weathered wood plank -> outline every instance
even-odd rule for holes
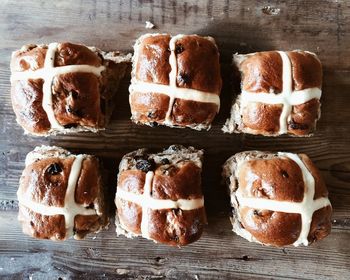
[[[126,1],[96,0],[82,1],[24,1],[6,0],[0,2],[0,94],[0,278],[15,279],[33,277],[33,279],[62,278],[102,279],[106,278],[187,279],[237,278],[256,279],[284,278],[289,279],[348,279],[350,275],[350,153],[350,66],[350,3],[346,1],[199,1],[195,0],[183,1]],[[96,135],[88,134],[58,136],[47,139],[24,136],[20,127],[16,124],[10,101],[9,64],[11,52],[24,44],[67,40],[96,46],[106,50],[118,49],[130,52],[134,40],[140,35],[147,32],[195,33],[210,35],[216,38],[220,49],[224,82],[221,111],[209,132],[161,128],[151,128],[132,125],[129,120],[130,113],[128,103],[128,80],[124,82],[112,122],[106,131]],[[116,238],[113,226],[92,238],[79,242],[72,240],[62,243],[34,240],[23,235],[16,219],[17,204],[15,195],[25,156],[35,145],[46,144],[60,145],[75,151],[92,153],[101,157],[110,175],[109,188],[112,199],[115,188],[115,177],[118,164],[123,154],[140,147],[161,148],[174,143],[179,143],[204,148],[206,152],[203,181],[209,224],[202,239],[186,248],[170,248],[141,239],[131,240],[122,237]],[[334,209],[332,234],[325,240],[308,248],[289,248],[281,250],[249,243],[232,233],[228,216],[230,209],[229,200],[224,187],[220,183],[221,164],[233,153],[249,149],[280,150],[308,153],[321,170],[328,186]],[[324,66],[324,83],[322,101],[322,117],[314,137],[301,139],[288,137],[269,138],[249,135],[226,135],[221,132],[221,128],[228,115],[233,96],[232,90],[238,91],[239,81],[231,72],[230,61],[233,52],[248,52],[275,49],[293,49],[299,48],[317,52]],[[146,19],[156,24],[157,29],[147,31],[144,27]]]
[[[196,279],[196,275],[202,279],[239,277],[257,278],[264,279],[273,276],[281,278],[292,279],[299,273],[300,263],[306,268],[300,278],[307,279],[326,279],[332,277],[335,270],[339,273],[339,279],[345,279],[350,271],[348,265],[350,257],[346,248],[350,232],[339,227],[335,226],[331,237],[309,248],[287,248],[283,250],[266,247],[247,242],[232,234],[229,221],[226,216],[218,216],[213,219],[209,219],[210,224],[201,240],[187,247],[181,248],[170,248],[142,239],[130,240],[123,237],[116,238],[113,227],[97,235],[93,241],[91,237],[81,242],[71,241],[66,242],[64,247],[59,243],[53,243],[49,241],[37,241],[22,235],[19,226],[12,221],[15,217],[15,212],[5,212],[0,219],[0,234],[4,242],[0,249],[1,255],[0,260],[2,272],[5,276],[14,273],[21,275],[23,271],[34,276],[46,275],[45,273],[49,268],[55,277],[72,275],[78,272],[91,277],[115,274],[127,277],[146,276],[152,276],[174,278],[182,277],[188,279]],[[44,262],[39,264],[32,259],[40,259]],[[329,254],[330,247],[335,253]],[[317,257],[317,266],[314,262]]]
[[[65,40],[78,41],[106,48],[129,49],[133,39],[145,32],[144,25],[145,20],[152,20],[160,28],[155,31],[170,31],[174,33],[187,32],[196,32],[214,35],[218,40],[223,54],[231,54],[232,50],[242,51],[279,48],[284,49],[302,48],[318,52],[325,65],[334,69],[348,69],[348,59],[350,51],[347,47],[350,39],[347,35],[350,10],[348,1],[320,1],[316,2],[304,1],[293,2],[283,1],[261,1],[257,4],[253,1],[244,2],[238,1],[185,1],[178,3],[168,0],[156,1],[82,1],[3,1],[0,7],[3,16],[1,20],[2,32],[10,35],[3,38],[1,48],[14,49],[20,44],[36,41],[50,42],[54,40]],[[280,9],[276,14],[266,12],[267,5]]]

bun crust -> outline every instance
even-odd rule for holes
[[[228,185],[233,211],[232,221],[233,231],[250,241],[278,247],[293,245],[298,246],[302,244],[308,245],[327,236],[331,229],[331,217],[332,209],[328,199],[328,192],[325,184],[318,170],[308,157],[304,154],[273,153],[256,151],[238,153],[227,160],[223,168],[223,177]],[[303,204],[307,194],[311,193],[314,187],[314,195],[307,203]],[[303,227],[307,228],[310,227],[303,241],[301,236]],[[303,223],[303,217],[310,215],[311,223]],[[260,207],[258,202],[264,200],[264,207]],[[255,204],[246,202],[252,199]],[[313,179],[310,184],[309,174]],[[310,212],[307,208],[315,209]],[[297,162],[294,157],[300,158]]]
[[[35,135],[47,136],[51,134],[81,131],[96,131],[104,128],[112,113],[113,105],[113,98],[118,88],[120,81],[125,74],[130,56],[126,56],[116,52],[107,53],[94,48],[65,42],[65,43],[45,45],[27,45],[12,54],[11,65],[11,93],[12,103],[18,122],[26,132]],[[44,104],[49,103],[42,98],[52,99],[49,108],[58,124],[54,125]],[[45,82],[52,84],[45,90]],[[57,71],[51,75],[49,71]],[[45,67],[45,63],[52,64]],[[85,68],[76,69],[80,66]]]
[[[211,123],[219,109],[219,96],[222,85],[219,61],[219,53],[214,41],[211,37],[203,37],[196,35],[179,35],[172,37],[168,34],[146,34],[137,39],[134,49],[132,79],[130,89],[130,104],[132,115],[132,119],[135,123],[153,126],[159,124],[174,127],[189,127],[197,130],[210,128]]]
[[[206,223],[206,218],[201,187],[201,164],[203,152],[192,147],[187,148],[173,145],[163,152],[156,154],[149,153],[144,149],[137,150],[124,156],[120,164],[117,191],[115,202],[117,209],[116,219],[117,233],[125,235],[129,237],[142,236],[156,242],[176,246],[186,245],[199,239]],[[152,174],[151,183],[147,184],[150,174]],[[130,198],[130,194],[135,195],[138,200]]]
[[[104,194],[100,170],[101,170],[99,161],[96,157],[88,155],[74,155],[61,148],[55,147],[42,146],[38,147],[27,155],[25,168],[20,179],[20,185],[17,194],[19,202],[19,219],[25,233],[33,237],[43,239],[64,240],[72,236],[77,239],[81,239],[88,233],[98,231],[107,224],[106,207],[104,201]],[[81,166],[76,167],[76,161],[79,161],[78,157],[81,157]],[[76,182],[70,188],[71,181]],[[71,225],[68,224],[71,217]]]
[[[286,133],[295,136],[310,136],[316,128],[316,123],[320,116],[320,101],[322,82],[322,66],[319,60],[315,54],[305,51],[293,51],[285,52],[270,51],[254,53],[245,55],[234,55],[234,63],[242,75],[242,92],[237,98],[231,109],[231,117],[227,120],[223,130],[224,132],[237,133],[243,132],[253,134],[259,134],[267,136],[277,136]],[[285,98],[279,101],[271,101],[279,95],[282,95],[284,86],[286,87]],[[283,106],[288,106],[288,112],[284,117],[283,113]],[[282,61],[284,55],[286,60]],[[281,122],[284,123],[282,127]]]

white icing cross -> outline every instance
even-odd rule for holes
[[[141,228],[141,233],[144,238],[149,238],[149,229],[148,231],[149,215],[148,210],[149,210],[145,205],[141,204],[142,208],[142,216],[140,230]],[[154,174],[152,171],[146,173],[145,182],[144,186],[142,199],[146,200],[146,201],[151,198],[151,191]]]
[[[242,105],[246,105],[250,102],[256,102],[268,104],[282,104],[283,108],[280,116],[279,125],[279,133],[283,134],[288,132],[288,128],[287,124],[290,119],[292,111],[292,106],[297,105],[303,104],[315,98],[320,100],[322,91],[316,87],[302,90],[294,91],[292,89],[292,68],[290,60],[286,52],[278,51],[281,57],[283,66],[282,79],[283,85],[281,94],[267,93],[258,93],[250,92],[242,90],[241,99]],[[234,59],[238,65],[242,60],[245,55],[235,55]]]
[[[169,48],[171,52],[169,59],[169,63],[171,67],[171,70],[169,74],[169,85],[158,84],[139,81],[140,80],[133,79],[132,83],[129,88],[130,93],[136,92],[147,93],[149,92],[163,94],[169,96],[169,100],[168,109],[165,118],[164,124],[172,125],[171,114],[173,106],[175,99],[181,99],[199,102],[208,103],[213,103],[217,105],[217,111],[219,111],[220,105],[220,98],[218,93],[213,93],[187,88],[183,88],[177,87],[176,81],[177,79],[177,63],[175,50],[176,46],[176,41],[186,36],[181,34],[176,36],[172,37],[169,43]],[[138,52],[139,51],[135,50],[135,56],[138,56]],[[208,38],[214,44],[213,40]]]
[[[44,79],[43,89],[43,93],[42,106],[47,115],[49,121],[51,125],[51,129],[57,129],[61,130],[65,128],[61,125],[59,123],[55,117],[53,109],[52,98],[52,82],[55,76],[71,73],[78,72],[91,73],[97,76],[100,76],[102,71],[105,70],[105,66],[101,66],[97,67],[89,65],[70,65],[64,66],[54,67],[55,56],[59,43],[50,43],[48,47],[44,63],[44,67],[34,71],[30,70],[20,72],[16,72],[12,73],[11,78],[11,82],[19,80],[34,79]]]
[[[77,204],[75,200],[75,193],[76,187],[79,177],[81,171],[82,163],[84,159],[84,155],[77,155],[74,160],[72,164],[65,196],[64,205],[63,207],[60,207],[44,205],[40,203],[32,201],[28,196],[20,192],[20,189],[17,193],[19,203],[34,212],[45,216],[62,215],[65,217],[66,237],[68,238],[73,236],[74,222],[76,215],[97,215],[96,210],[94,209],[89,209],[85,208],[89,205]]]
[[[294,246],[298,246],[302,244],[306,246],[309,244],[308,237],[313,215],[314,212],[331,204],[327,197],[321,197],[315,200],[314,201],[315,187],[315,181],[313,176],[299,157],[298,155],[290,153],[278,153],[278,155],[289,158],[295,162],[300,168],[302,172],[305,189],[304,192],[304,196],[302,202],[298,202],[280,201],[261,198],[243,197],[240,188],[236,191],[236,197],[239,203],[239,206],[243,206],[255,209],[267,210],[288,213],[296,213],[301,215],[301,222],[302,220],[301,231],[299,237],[293,244]]]
[[[142,195],[128,192],[120,188],[117,188],[116,198],[122,199],[136,204],[141,206],[142,208],[141,233],[143,237],[150,239],[148,227],[149,223],[149,209],[157,210],[164,209],[171,209],[192,210],[204,207],[204,198],[192,199],[180,199],[175,201],[168,199],[155,199],[151,197],[152,181],[153,183],[154,172],[150,171],[146,173],[146,175],[144,187]]]

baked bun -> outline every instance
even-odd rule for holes
[[[101,178],[99,161],[95,156],[81,154],[74,155],[63,149],[58,147],[41,146],[36,148],[26,156],[25,168],[20,179],[20,185],[17,194],[19,202],[19,214],[18,218],[23,228],[23,232],[33,237],[41,239],[49,239],[57,241],[61,241],[73,236],[76,239],[80,239],[90,232],[97,232],[108,224],[108,220],[105,207],[103,187]]]
[[[276,51],[261,52],[244,55],[234,55],[234,63],[242,74],[241,92],[231,110],[231,116],[227,121],[223,129],[224,132],[229,132],[257,134],[268,136],[277,136],[283,134],[289,134],[295,136],[310,136],[316,128],[316,123],[320,116],[320,103],[322,80],[322,67],[321,63],[315,54],[310,52],[297,50],[288,52]]]
[[[148,153],[145,149],[139,149],[124,156],[119,167],[118,183],[115,201],[117,210],[116,219],[117,234],[129,237],[142,236],[155,242],[176,246],[186,245],[199,239],[206,223],[206,217],[204,205],[204,199],[201,188],[201,173],[203,152],[192,147],[186,148],[182,146],[172,145],[161,153],[155,154]]]
[[[179,35],[172,37],[168,34],[145,34],[138,39],[134,47],[133,66],[129,100],[132,114],[131,118],[135,123],[153,126],[159,124],[179,128],[189,127],[197,130],[210,129],[211,124],[220,107],[220,94],[222,83],[220,74],[219,53],[213,38],[194,35]]]
[[[26,133],[43,136],[52,134],[82,131],[91,131],[95,132],[104,128],[112,114],[113,106],[113,98],[126,71],[130,55],[122,55],[116,51],[107,53],[91,47],[66,42],[64,43],[52,43],[48,45],[27,45],[12,54],[11,65],[11,91],[12,103],[18,123],[22,126]]]
[[[308,245],[327,236],[331,230],[331,220],[332,208],[328,196],[328,191],[319,171],[306,154],[273,153],[254,151],[238,153],[227,160],[223,168],[223,176],[228,185],[233,209],[232,223],[234,232],[248,240],[262,244],[280,247],[290,245]]]

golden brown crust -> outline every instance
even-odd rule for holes
[[[312,222],[310,228],[310,232],[308,236],[308,240],[311,242],[316,242],[314,241],[320,240],[326,237],[330,234],[331,230],[331,220],[332,210],[331,206],[329,206],[320,209],[314,212],[312,219]]]
[[[197,165],[201,157],[200,151],[189,148],[188,150],[183,147],[178,146],[172,146],[167,150],[158,154],[152,154],[148,153],[144,150],[139,150],[129,154],[125,155],[120,165],[120,171],[118,177],[118,184],[117,188],[135,194],[143,195],[146,173],[153,170],[154,174],[150,192],[153,199],[165,200],[194,199],[202,198],[201,183],[201,168]],[[206,219],[204,206],[194,210],[168,209],[152,209],[142,210],[141,206],[135,203],[127,201],[117,196],[116,202],[117,212],[117,228],[121,226],[126,232],[135,235],[141,235],[142,211],[147,211],[148,215],[148,233],[150,238],[157,242],[172,245],[182,246],[195,241],[201,236]],[[189,160],[192,156],[195,160]],[[169,149],[174,147],[173,152]],[[180,155],[184,152],[184,156]]]
[[[160,34],[158,35],[145,37],[140,44],[138,52],[140,53],[136,59],[136,69],[135,73],[136,79],[142,81],[151,83],[162,84],[166,85],[169,84],[169,75],[171,68],[169,62],[170,51],[169,48],[170,35],[166,34]]]
[[[220,93],[222,84],[220,72],[219,55],[218,50],[215,44],[206,38],[196,35],[187,35],[177,39],[175,49],[177,60],[177,86],[179,87],[190,88],[206,92]]]
[[[149,216],[150,220],[154,221],[151,226],[149,234],[152,239],[157,241],[163,243],[173,246],[182,246],[187,245],[198,240],[203,232],[203,225],[206,221],[206,217],[204,208],[199,208],[199,209],[184,211],[185,210],[175,209],[163,210],[149,211]]]
[[[62,125],[77,126],[99,127],[103,125],[104,119],[102,113],[100,110],[100,83],[99,79],[96,75],[89,73],[68,73],[70,74],[61,75],[53,79],[53,88],[52,92],[53,96],[53,108],[56,120]]]
[[[64,159],[58,158],[45,158],[37,161],[25,167],[21,177],[21,181],[20,188],[23,193],[30,195],[30,199],[35,202],[50,206],[63,207],[64,205],[65,195],[68,183],[68,180],[74,158],[68,158]],[[54,172],[54,168],[58,170],[63,170],[60,172]]]
[[[207,103],[191,101],[191,100],[176,99],[173,106],[171,118],[172,122],[182,126],[190,126],[194,123],[200,123],[205,126],[209,126],[215,117],[217,113],[217,106],[213,103]]]
[[[97,232],[104,226],[106,225],[106,217],[102,217],[98,215],[76,215],[74,223],[74,238],[77,239],[83,239],[86,235],[90,233]]]
[[[195,35],[184,35],[176,41],[175,51],[177,64],[177,74],[176,79],[177,87],[194,89],[219,95],[222,84],[220,73],[219,54],[216,46],[214,42],[206,38]],[[166,34],[152,34],[142,36],[135,45],[134,66],[132,83],[139,81],[165,85],[169,85],[169,74],[171,70],[169,59],[171,53],[169,49],[170,35]],[[158,92],[152,92],[142,93],[135,90],[130,92],[130,105],[132,113],[132,118],[134,122],[150,125],[159,124],[169,125],[164,123],[169,104],[169,97]],[[191,127],[197,129],[208,129],[217,112],[218,106],[213,103],[208,103],[179,99],[175,99],[171,114],[172,126],[185,127]]]
[[[276,51],[268,51],[266,52],[259,52],[251,54],[238,65],[239,69],[242,74],[242,86],[243,90],[256,93],[263,92],[267,93],[271,92],[278,93],[282,92],[282,60],[280,54]],[[308,52],[300,51],[291,51],[286,52],[291,62],[292,72],[293,90],[302,90],[308,88],[316,87],[321,88],[322,84],[322,65],[315,55]]]
[[[53,108],[55,117],[63,129],[52,129],[42,105],[43,91],[43,79],[16,81],[12,81],[11,96],[18,123],[24,128],[26,132],[37,135],[48,135],[59,131],[64,133],[79,130],[91,130],[95,131],[105,127],[106,122],[110,116],[112,107],[111,101],[126,70],[127,66],[127,62],[116,62],[117,53],[104,53],[99,50],[81,45],[69,43],[60,43],[56,52],[54,66],[58,67],[72,65],[89,65],[94,67],[105,66],[106,68],[100,77],[93,74],[77,72],[55,76],[53,80],[52,95]],[[48,45],[32,45],[25,46],[20,50],[13,53],[11,63],[11,69],[12,73],[43,68]]]
[[[12,56],[11,63],[11,70],[12,72],[17,71],[19,72],[29,70],[35,71],[36,70],[44,67],[44,63],[46,55],[47,49],[47,45],[26,45],[28,46],[23,46],[20,50],[16,51]]]
[[[286,52],[291,62],[292,66],[293,90],[301,90],[309,88],[316,87],[321,88],[322,84],[322,67],[321,63],[315,55],[308,52],[298,51],[291,52]]]
[[[136,235],[141,235],[142,210],[142,207],[134,203],[121,199],[117,199],[116,201],[116,205],[118,213],[117,213],[119,221],[123,227],[127,227],[127,230],[132,233]]]
[[[89,65],[97,67],[101,66],[104,60],[96,53],[92,51],[88,48],[86,46],[65,42],[60,44],[59,45],[56,53],[54,66],[56,67],[60,66],[73,65],[83,65],[81,64]]]
[[[241,165],[238,178],[240,189],[246,197],[254,197],[263,198],[281,201],[302,202],[304,195],[304,183],[302,173],[298,165],[292,160],[288,158],[273,158],[271,159],[261,159],[246,161]],[[253,177],[255,180],[251,181]]]
[[[81,204],[90,205],[94,203],[97,198],[103,198],[103,192],[101,183],[101,169],[99,161],[95,156],[89,156],[82,162],[82,166],[79,178],[77,184],[75,194],[75,199],[76,203]]]
[[[146,174],[140,170],[126,170],[124,171],[119,173],[118,178],[118,188],[120,188],[128,192],[134,193],[137,194],[143,194],[143,189],[145,182],[145,176]]]
[[[259,133],[263,134],[267,132],[273,134],[278,133],[279,127],[279,118],[282,111],[282,105],[272,105],[259,103],[255,102],[251,102],[246,106],[244,107],[242,117],[243,122],[245,126]]]
[[[301,218],[299,214],[277,212],[273,211],[265,210],[258,210],[246,207],[241,207],[239,211],[241,218],[241,222],[243,227],[248,231],[261,243],[279,247],[288,245],[294,243],[298,238],[301,231]]]
[[[42,93],[43,79],[35,79],[37,80],[13,81],[11,88],[11,97],[13,109],[16,115],[17,121],[26,131],[49,131],[51,126],[49,121],[47,115],[42,106],[43,92]]]
[[[239,56],[235,58],[237,66],[242,75],[242,90],[247,92],[256,93],[278,94],[282,92],[282,76],[283,68],[281,56],[277,51],[268,51]],[[274,136],[279,135],[280,126],[279,119],[282,112],[282,105],[276,105],[253,102],[251,102],[246,106],[240,103],[240,95],[232,107],[231,116],[223,129],[226,132],[242,132],[254,134],[261,134],[267,136]],[[316,55],[305,51],[291,51],[286,53],[291,61],[292,83],[292,90],[296,91],[312,88],[317,88],[321,89],[322,83],[322,67],[320,62]],[[287,133],[296,136],[309,136],[315,129],[316,122],[320,115],[320,104],[319,100],[315,98],[305,103],[292,106],[292,112],[287,125]],[[293,94],[301,94],[294,91]]]
[[[26,199],[45,206],[64,207],[67,187],[72,165],[74,161],[75,157],[71,155],[67,154],[59,156],[51,156],[47,151],[48,147],[42,147],[35,150],[40,154],[42,158],[38,158],[31,163],[27,164],[22,174],[18,191],[20,208],[19,217],[25,233],[37,238],[59,240],[63,240],[67,238],[65,224],[65,220],[63,215],[48,215],[48,216],[33,212],[35,209],[32,210],[21,204],[21,199]],[[98,159],[92,156],[86,155],[82,163],[81,169],[75,189],[75,203],[86,205],[86,209],[96,209],[96,215],[79,215],[75,216],[74,237],[79,239],[84,237],[87,233],[97,231],[101,228],[106,225],[107,221],[104,199],[103,187],[100,172],[100,165]],[[54,147],[49,150],[60,153],[66,153],[67,151]]]
[[[152,197],[159,199],[169,199],[173,200],[186,199],[194,199],[202,197],[201,182],[201,169],[197,165],[192,162],[184,162],[176,166],[161,166],[155,170],[152,189]]]
[[[226,162],[224,166],[223,176],[230,189],[231,201],[233,208],[233,223],[234,229],[239,235],[243,236],[251,241],[258,241],[266,245],[279,246],[285,246],[293,244],[299,237],[301,230],[301,218],[300,214],[287,213],[267,210],[260,210],[241,205],[236,198],[236,192],[238,187],[243,197],[262,198],[280,201],[290,201],[298,203],[302,201],[304,197],[304,183],[301,169],[297,163],[286,157],[281,155],[265,152],[253,151],[251,152],[242,152],[235,155]],[[331,227],[331,216],[332,210],[331,206],[326,206],[314,212],[308,238],[311,243],[325,237],[330,233]],[[323,197],[328,197],[328,191],[320,173],[307,155],[303,154],[298,155],[314,178],[315,182],[315,191],[314,200]]]
[[[299,156],[307,168],[314,178],[315,180],[315,192],[314,199],[316,199],[322,197],[328,197],[328,192],[327,187],[323,178],[319,170],[318,169],[311,160],[306,154],[299,154]]]
[[[157,122],[164,121],[168,109],[169,101],[169,96],[163,94],[157,93],[145,93],[135,92],[130,94],[130,106],[135,118],[136,119],[141,122],[147,123],[148,122]]]
[[[35,238],[42,239],[64,240],[66,237],[65,221],[63,215],[57,215],[47,216],[38,214],[32,211],[26,207],[19,205],[19,210],[18,219],[22,225],[22,229],[24,233]]]
[[[239,65],[240,70],[242,74],[242,88],[246,91],[260,93],[258,92],[263,92],[268,93],[272,91],[279,94],[282,90],[282,60],[278,52],[268,51],[270,52],[259,52],[252,55],[248,57]]]
[[[317,120],[319,116],[319,112],[321,104],[318,99],[313,99],[309,101],[300,105],[293,106],[293,110],[291,115],[291,119],[288,125],[288,130],[294,135],[303,136],[307,131],[311,132],[315,125],[315,120]]]

